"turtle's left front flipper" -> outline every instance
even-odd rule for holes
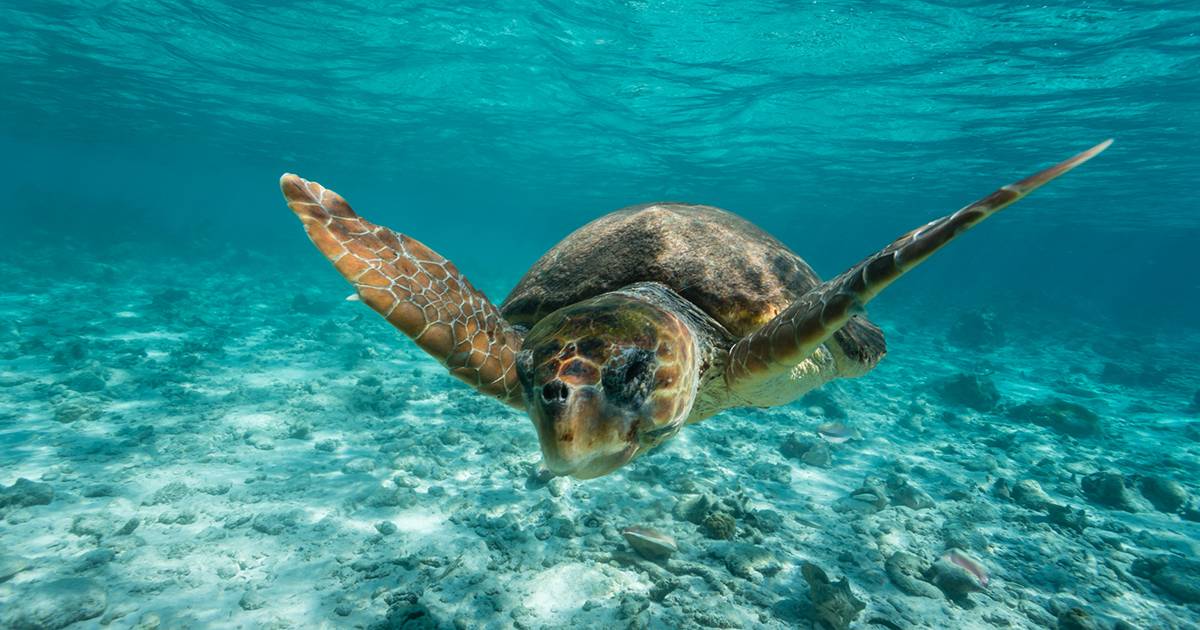
[[[840,275],[808,292],[762,328],[739,341],[730,351],[730,363],[724,375],[733,393],[752,388],[762,380],[791,370],[844,325],[882,290],[958,235],[1053,179],[1092,158],[1112,144],[1109,140],[1054,166],[1013,184],[1001,188],[983,199],[908,233]]]
[[[503,319],[498,309],[459,272],[455,265],[416,240],[360,218],[342,197],[320,185],[286,173],[279,183],[289,206],[302,222],[312,241],[354,287],[361,300],[416,342],[422,348],[445,365],[451,373],[481,391],[518,408],[525,407],[515,365],[516,354],[520,349],[523,336]]]

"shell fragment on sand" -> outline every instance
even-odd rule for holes
[[[962,550],[956,548],[952,548],[943,555],[942,559],[959,566],[975,577],[981,589],[986,588],[989,582],[989,575],[982,563]]]
[[[623,528],[622,534],[629,543],[632,548],[645,558],[651,560],[665,560],[678,550],[676,542],[671,536],[650,528],[637,526]]]

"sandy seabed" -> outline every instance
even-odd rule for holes
[[[233,253],[205,262],[69,253],[74,266],[51,278],[38,270],[62,267],[62,253],[32,249],[0,269],[0,627],[543,628],[547,627],[1184,628],[1200,625],[1200,562],[1198,336],[1131,337],[1093,322],[1053,326],[1033,315],[985,317],[894,308],[875,317],[890,337],[890,354],[871,376],[833,384],[786,408],[731,411],[685,430],[673,443],[609,477],[583,483],[540,476],[537,439],[527,417],[468,390],[360,304],[341,302],[348,289],[316,260],[301,271],[281,269],[278,261]],[[668,560],[649,561],[631,549],[620,530],[635,524],[674,537],[679,548]],[[831,420],[858,429],[860,439],[826,444],[814,429]],[[983,565],[974,574],[964,568],[964,557]]]

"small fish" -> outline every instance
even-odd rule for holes
[[[974,576],[977,580],[981,588],[987,588],[989,581],[989,576],[987,571],[981,562],[960,549],[952,548],[943,555],[942,559],[957,565],[961,567]]]
[[[346,297],[344,301],[353,302],[357,302],[361,301],[361,296],[357,293],[353,293]]]
[[[671,536],[650,528],[638,526],[631,526],[623,529],[621,533],[633,548],[641,555],[650,560],[666,559],[678,550],[676,542]]]
[[[833,444],[840,444],[848,441],[852,439],[859,439],[861,436],[857,430],[842,423],[838,422],[827,422],[821,424],[817,427],[817,431],[821,438]]]

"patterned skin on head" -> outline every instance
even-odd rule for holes
[[[691,329],[673,312],[616,291],[555,311],[530,330],[516,362],[531,417],[536,427],[547,467],[554,473],[584,479],[605,475],[673,436],[687,418],[695,396],[698,378],[696,342]]]

